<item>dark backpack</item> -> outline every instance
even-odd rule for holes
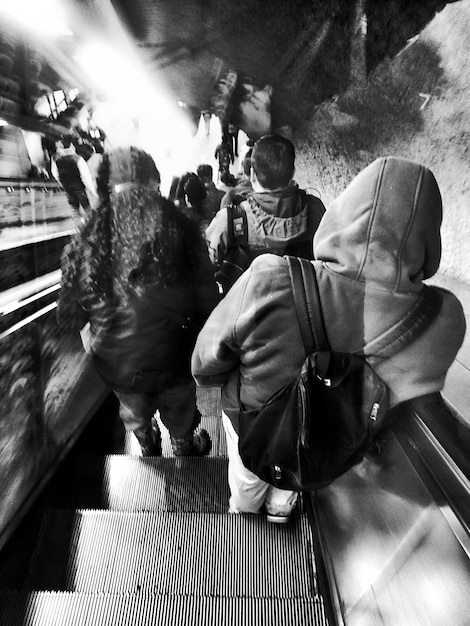
[[[247,199],[239,195],[231,204],[227,205],[227,251],[225,257],[215,271],[215,279],[222,286],[222,291],[225,295],[236,281],[251,264],[253,259],[263,253],[275,253],[271,248],[265,248],[255,251],[250,250],[248,243],[248,226],[245,208],[239,203]],[[283,255],[297,256],[306,259],[313,259],[313,247],[311,237],[306,239],[289,243],[282,252]],[[299,202],[307,203],[305,192],[301,191],[299,195]]]
[[[314,268],[309,261],[286,256],[289,264],[296,308],[305,348],[306,357],[298,377],[271,397],[260,410],[246,411],[240,401],[239,453],[244,465],[261,479],[279,488],[297,491],[312,491],[327,485],[360,461],[372,446],[376,433],[382,425],[389,406],[387,387],[366,362],[365,355],[372,354],[382,357],[388,357],[417,336],[428,326],[437,314],[442,302],[439,292],[427,287],[423,288],[420,298],[401,322],[354,354],[333,352],[330,348],[326,338]]]
[[[225,258],[216,270],[215,275],[215,279],[221,286],[224,294],[228,292],[231,287],[252,262],[252,258],[249,252],[248,243],[248,227],[246,213],[244,209],[240,204],[233,203],[226,206],[227,214],[227,252]]]

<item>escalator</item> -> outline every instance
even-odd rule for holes
[[[470,465],[466,451],[470,443],[470,428],[437,393],[395,408],[391,426],[383,432],[377,446],[362,463],[314,495],[305,493],[288,527],[268,524],[263,515],[232,515],[227,512],[228,495],[226,447],[220,419],[220,399],[214,390],[198,390],[203,423],[214,443],[209,458],[174,458],[168,435],[163,426],[163,457],[140,458],[136,439],[125,432],[117,414],[117,402],[111,395],[90,423],[52,481],[39,506],[27,517],[0,557],[0,623],[10,626],[146,625],[151,624],[300,626],[304,625],[391,626],[467,626],[470,609]]]
[[[270,525],[262,515],[232,515],[227,513],[228,494],[225,441],[220,422],[220,404],[216,393],[205,390],[198,395],[204,417],[202,424],[211,434],[213,448],[208,458],[174,458],[168,435],[163,427],[163,455],[160,459],[139,457],[133,435],[124,433],[111,398],[90,423],[75,448],[61,467],[36,517],[36,525],[27,522],[13,539],[4,556],[0,576],[0,623],[12,626],[35,626],[189,624],[249,624],[271,626],[327,624],[323,602],[318,590],[311,529],[306,512],[301,505],[288,526]]]

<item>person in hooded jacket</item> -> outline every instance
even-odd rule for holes
[[[327,210],[314,237],[315,260],[311,262],[316,274],[327,338],[333,351],[353,352],[379,336],[401,320],[417,301],[425,280],[435,275],[440,263],[442,206],[438,185],[431,171],[424,166],[402,158],[388,157],[376,160],[359,174]],[[286,522],[295,505],[297,493],[269,486],[243,467],[237,448],[239,407],[236,388],[240,380],[240,399],[247,409],[260,409],[273,394],[297,377],[305,357],[287,262],[283,257],[267,254],[255,259],[210,316],[198,338],[192,358],[192,373],[200,386],[222,385],[223,421],[227,436],[229,461],[230,511],[258,513],[264,507],[270,521]],[[412,398],[440,391],[465,334],[465,317],[459,301],[450,291],[430,286],[440,292],[443,303],[428,327],[409,344],[405,338],[399,351],[387,358],[371,355],[366,359],[388,388],[391,408]]]
[[[195,384],[190,371],[190,358],[197,333],[219,298],[205,244],[197,226],[159,192],[159,175],[152,158],[141,149],[116,149],[104,155],[98,178],[101,204],[64,250],[61,261],[62,275],[57,312],[59,325],[68,330],[79,330],[88,322],[88,350],[99,373],[120,401],[119,415],[126,429],[135,434],[144,456],[161,455],[161,434],[154,416],[159,410],[161,420],[169,432],[174,455],[207,455],[212,445],[206,430],[197,431],[201,417],[196,405]]]
[[[288,254],[309,259],[313,258],[312,239],[326,208],[320,199],[301,190],[293,180],[295,169],[295,148],[288,139],[279,135],[266,135],[257,140],[251,154],[251,180],[252,192],[247,192],[247,199],[240,203],[247,215],[249,255],[253,258],[263,253]],[[205,232],[212,262],[216,267],[221,265],[229,252],[227,208],[221,208]]]

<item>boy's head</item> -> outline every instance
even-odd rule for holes
[[[213,169],[211,165],[207,164],[202,164],[197,167],[197,174],[201,180],[205,183],[207,182],[211,182],[213,179]]]
[[[255,181],[265,189],[272,190],[287,186],[294,176],[295,168],[295,150],[291,141],[286,138],[279,135],[266,135],[257,140],[254,145],[251,157],[251,161],[252,171],[255,176]]]
[[[203,183],[199,177],[192,174],[187,180],[184,185],[184,191],[187,201],[188,205],[198,206],[205,198],[207,194],[206,188]]]

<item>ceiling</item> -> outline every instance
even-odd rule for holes
[[[448,3],[442,0],[273,0],[269,2],[251,0],[112,0],[112,4],[144,54],[150,71],[159,74],[164,73],[166,85],[174,97],[201,109],[208,108],[220,68],[232,68],[241,76],[247,75],[260,84],[270,84],[273,88],[272,105],[277,124],[292,122],[298,112],[303,116],[305,109],[345,90],[361,73],[366,74],[387,56],[393,56]]]
[[[255,85],[251,112],[255,113],[262,93],[270,95],[259,105],[268,108],[274,125],[293,124],[315,105],[345,90],[356,81],[361,80],[386,57],[393,56],[448,3],[443,0],[275,0],[268,2],[253,0],[60,0],[67,9],[74,34],[73,41],[64,37],[53,45],[43,45],[39,55],[33,54],[30,46],[22,58],[17,98],[27,98],[31,88],[23,85],[34,82],[36,91],[66,85],[78,88],[90,97],[99,97],[99,85],[87,81],[73,60],[77,47],[93,38],[112,43],[126,54],[136,54],[143,63],[148,77],[172,100],[183,104],[189,116],[198,119],[201,110],[212,108],[220,117],[237,117],[247,85]],[[2,51],[9,50],[9,34],[1,33],[0,64],[2,70]],[[46,63],[34,63],[34,58],[42,55]],[[0,83],[0,96],[4,95],[5,83]],[[127,47],[130,38],[134,51]]]

